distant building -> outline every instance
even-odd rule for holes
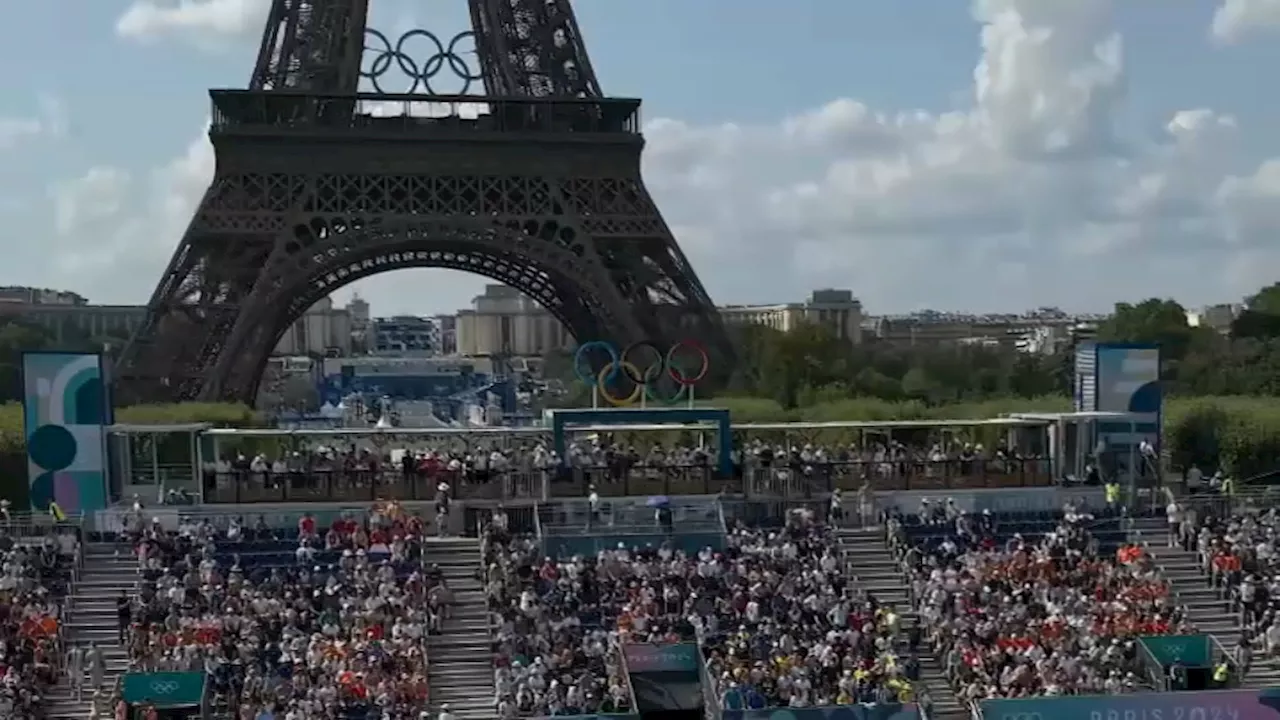
[[[439,354],[447,356],[458,354],[457,331],[457,316],[444,314],[433,317],[438,329]]]
[[[368,350],[371,354],[397,356],[430,356],[439,354],[440,349],[438,324],[433,318],[414,316],[395,316],[386,318],[376,318],[369,324],[368,339]]]
[[[287,328],[277,343],[273,354],[291,356],[314,356],[337,357],[350,355],[352,347],[352,320],[348,308],[335,308],[332,299],[327,296],[307,310]]]
[[[927,311],[905,315],[869,317],[864,328],[878,340],[904,345],[981,344],[1002,344],[1032,352],[1052,352],[1061,347],[1073,345],[1075,341],[1092,336],[1099,322],[1105,319],[1106,315],[1072,315],[1056,308],[1042,308],[1024,313],[997,313],[981,315]]]
[[[2,286],[0,290],[0,303],[13,303],[25,305],[68,305],[83,306],[88,304],[88,300],[82,296],[73,292],[21,286]]]
[[[457,351],[461,355],[489,357],[500,355],[508,356],[537,357],[555,349],[570,348],[575,344],[572,336],[562,324],[533,299],[506,285],[489,284],[485,286],[484,293],[472,299],[472,308],[458,311],[455,331]]]
[[[1188,311],[1187,316],[1188,324],[1194,327],[1206,327],[1221,333],[1228,333],[1233,323],[1246,308],[1241,304],[1216,304],[1206,306],[1197,311]]]
[[[753,324],[767,326],[787,333],[805,323],[816,324],[826,327],[839,337],[846,339],[856,344],[861,342],[863,320],[861,304],[853,295],[851,290],[824,289],[813,291],[805,302],[770,305],[738,305],[720,306],[719,311],[723,320],[729,324]]]
[[[358,294],[354,294],[351,300],[347,303],[346,308],[351,320],[351,324],[353,332],[364,332],[367,328],[371,320],[369,303]]]
[[[0,302],[0,316],[19,317],[24,321],[41,327],[48,331],[55,344],[83,338],[97,339],[108,338],[128,339],[146,321],[146,308],[142,306],[119,305],[59,304]]]

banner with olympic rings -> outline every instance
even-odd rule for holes
[[[663,350],[652,341],[635,342],[619,351],[616,345],[603,341],[590,341],[579,346],[574,356],[574,374],[600,398],[613,407],[628,407],[644,401],[669,406],[692,399],[695,386],[705,378],[710,369],[710,359],[705,347],[696,341],[682,340]],[[631,385],[630,391],[620,391],[617,385]],[[603,361],[598,372],[593,368]]]

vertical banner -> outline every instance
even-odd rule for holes
[[[1073,391],[1073,404],[1075,412],[1092,412],[1097,410],[1097,352],[1095,343],[1088,342],[1080,344],[1077,348],[1075,358],[1075,377]]]
[[[110,423],[111,409],[108,403],[107,386],[102,355],[52,352],[24,352],[22,356],[24,429],[31,506],[38,511],[46,511],[54,501],[66,512],[99,510],[106,507],[107,438],[105,428]]]
[[[1136,446],[1144,439],[1158,449],[1163,398],[1160,382],[1161,357],[1158,345],[1097,344],[1096,371],[1097,411],[1139,414],[1138,422],[1133,426],[1128,423],[1099,423],[1099,432],[1110,451],[1123,451]]]

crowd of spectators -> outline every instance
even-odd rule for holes
[[[912,581],[912,593],[919,615],[962,701],[1015,697],[1113,693],[1141,690],[1148,680],[1138,664],[1138,636],[1192,633],[1183,608],[1176,605],[1149,554],[1137,545],[1103,546],[1089,529],[1096,519],[1069,507],[1039,533],[1000,535],[998,522],[990,513],[974,514],[934,509],[922,511],[919,517],[895,517],[890,520],[890,535],[896,539]],[[924,539],[908,540],[904,525],[932,524]]]
[[[550,558],[541,555],[534,540],[509,534],[501,517],[489,528],[486,543],[486,592],[500,624],[495,666],[499,716],[625,712],[631,695],[613,654],[620,643],[701,642],[709,669],[726,708],[794,707],[907,700],[910,696],[910,680],[918,675],[918,660],[902,647],[899,612],[872,599],[856,600],[846,594],[843,567],[832,532],[809,512],[795,512],[783,527],[768,530],[732,527],[724,548],[687,553],[669,544],[644,548],[618,547],[600,551],[593,557]]]
[[[15,538],[7,531],[7,522],[0,525],[0,717],[21,720],[33,720],[42,717],[42,699],[48,688],[59,681],[63,670],[61,658],[63,646],[60,632],[62,605],[79,541],[74,529],[65,528],[34,542],[31,538]]]
[[[497,624],[495,643],[495,700],[499,717],[561,715],[630,712],[631,692],[616,652],[617,614],[624,608],[615,604],[621,576],[612,574],[619,566],[606,552],[598,559],[571,558],[562,562],[541,556],[535,539],[509,534],[505,517],[500,511],[486,531],[484,580],[487,602]],[[662,633],[660,622],[647,627],[642,620],[640,631],[647,636]]]
[[[356,720],[398,720],[417,717],[426,709],[428,696],[425,636],[438,630],[450,593],[438,569],[424,564],[422,549],[426,523],[393,503],[376,505],[367,515],[345,512],[325,526],[309,515],[301,516],[295,529],[272,528],[261,518],[251,524],[236,518],[217,525],[208,518],[186,520],[172,532],[139,512],[128,527],[142,574],[137,597],[121,599],[121,621],[134,669],[146,671],[203,671],[209,674],[217,698],[242,717],[257,717],[264,711],[280,717]]]
[[[695,444],[631,444],[601,435],[569,443],[562,458],[547,441],[476,447],[469,444],[433,443],[394,448],[319,446],[274,457],[234,455],[208,463],[204,469],[206,488],[227,494],[246,487],[258,493],[288,487],[292,496],[369,488],[374,484],[417,489],[418,497],[439,482],[448,482],[464,493],[500,479],[527,479],[526,486],[541,488],[544,481],[553,487],[580,488],[593,482],[607,495],[619,494],[627,482],[650,480],[705,484],[718,464],[717,448]],[[734,448],[729,459],[736,478],[751,477],[760,482],[806,482],[822,490],[833,485],[853,489],[867,483],[881,489],[902,488],[907,478],[932,485],[1005,476],[1016,477],[1019,485],[1048,479],[1046,463],[1013,447],[985,448],[981,443],[953,442],[915,446],[893,441],[852,444],[770,443],[756,437]]]
[[[1276,620],[1280,611],[1280,554],[1276,551],[1280,537],[1280,507],[1246,509],[1233,508],[1225,503],[1214,503],[1201,507],[1171,503],[1168,509],[1171,545],[1178,544],[1188,550],[1194,550],[1211,583],[1221,588],[1224,594],[1241,613],[1240,661],[1247,666],[1256,652],[1272,658],[1280,653],[1280,623]]]
[[[911,681],[918,678],[918,660],[906,644],[899,611],[876,601],[874,597],[854,598],[848,595],[842,562],[831,529],[803,510],[791,513],[784,527],[776,530],[751,530],[740,528],[730,535],[727,550],[712,568],[719,581],[716,599],[702,619],[708,664],[725,708],[800,707],[861,703],[887,703],[911,700]]]

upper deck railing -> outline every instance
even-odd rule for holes
[[[603,497],[670,495],[742,494],[751,497],[820,498],[835,489],[851,493],[866,487],[874,491],[933,491],[1041,487],[1053,485],[1048,461],[1034,458],[1010,458],[1006,459],[880,462],[852,461],[807,464],[803,467],[739,465],[732,476],[719,476],[710,465],[633,465],[609,467],[559,467],[537,470],[471,473],[450,470],[405,472],[397,465],[376,470],[308,467],[282,472],[229,471],[223,472],[206,471],[203,478],[203,501],[213,503],[372,501],[377,498],[424,501],[434,499],[439,483],[449,483],[454,498],[474,500],[538,500],[585,497],[593,489]]]
[[[559,135],[557,141],[579,137],[585,140],[599,140],[603,136],[638,136],[640,132],[639,99],[550,99],[366,94],[342,95],[234,90],[211,90],[212,105],[211,135],[278,133],[285,130],[292,135],[306,135],[309,130],[326,135],[345,131],[353,134],[402,135],[446,135],[452,139],[464,135],[500,137],[534,133]]]

